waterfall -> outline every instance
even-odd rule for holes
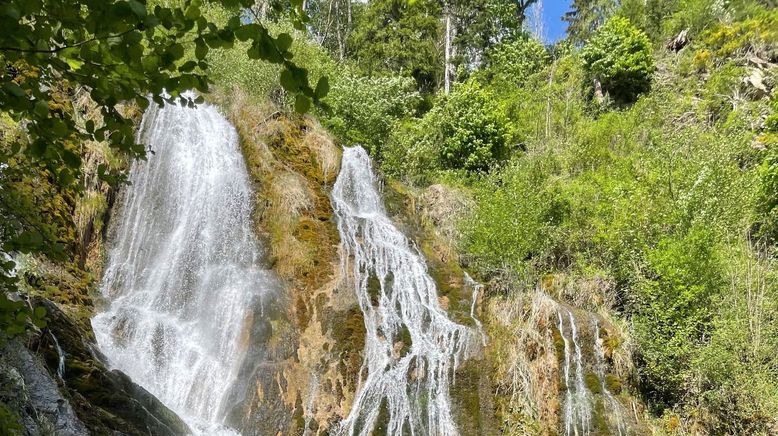
[[[478,332],[480,333],[482,346],[486,346],[487,340],[487,336],[484,331],[482,323],[475,315],[475,311],[478,297],[484,288],[484,285],[475,281],[467,272],[464,272],[463,281],[465,285],[473,290],[471,299],[470,316],[476,326]]]
[[[248,323],[264,297],[273,289],[271,273],[260,268],[261,252],[252,229],[252,195],[247,171],[238,148],[237,132],[213,106],[204,105],[191,109],[177,105],[165,105],[163,109],[153,105],[145,112],[137,139],[153,150],[146,161],[134,162],[130,172],[131,185],[126,190],[114,226],[107,266],[100,289],[108,304],[92,321],[98,345],[112,367],[120,369],[153,394],[185,420],[197,434],[235,434],[221,424],[229,406],[225,400],[236,378],[248,345]]]
[[[584,368],[582,352],[579,341],[576,322],[571,311],[567,310],[567,316],[570,327],[570,338],[567,338],[564,323],[561,306],[558,313],[558,328],[564,343],[564,362],[563,375],[566,388],[564,406],[563,422],[565,435],[589,434],[593,406],[591,393],[586,386],[584,378]]]
[[[621,411],[621,405],[607,387],[605,380],[606,369],[605,356],[605,352],[603,340],[600,336],[600,331],[599,322],[595,321],[595,346],[596,370],[603,394],[607,403],[607,408],[610,412],[608,415],[608,423],[614,435],[622,436],[627,434],[627,429]]]
[[[377,424],[385,424],[385,434],[434,435],[451,435],[457,433],[451,410],[449,387],[458,364],[478,345],[477,335],[469,328],[452,322],[439,305],[435,283],[429,275],[423,258],[386,215],[374,178],[369,157],[361,146],[344,149],[341,170],[333,189],[332,199],[344,251],[342,266],[346,274],[351,275],[359,304],[364,316],[366,335],[363,364],[355,398],[349,414],[340,425],[340,434],[369,435]],[[378,288],[368,285],[371,277],[377,278]]]
[[[65,362],[65,354],[59,343],[57,337],[49,329],[49,333],[54,342],[55,348],[58,354],[58,359],[57,374],[60,380],[64,382]]]

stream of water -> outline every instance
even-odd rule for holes
[[[229,405],[225,403],[246,352],[246,323],[271,288],[271,273],[258,267],[262,254],[251,225],[252,195],[247,171],[238,147],[236,131],[214,106],[201,105],[194,109],[171,104],[161,108],[152,105],[144,115],[137,139],[154,151],[147,160],[134,163],[130,173],[131,186],[126,189],[113,224],[109,258],[100,289],[108,304],[92,321],[98,345],[112,366],[123,371],[157,397],[187,422],[196,434],[236,434],[222,423]]]
[[[399,231],[386,214],[367,153],[361,147],[345,148],[340,173],[333,188],[332,198],[344,252],[341,265],[351,278],[365,320],[366,340],[359,384],[350,412],[339,428],[341,434],[369,435],[377,427],[387,434],[426,435],[454,435],[457,431],[452,414],[449,390],[456,367],[478,345],[480,338],[473,330],[450,320],[439,304],[435,283],[428,273],[423,258],[406,237]]]

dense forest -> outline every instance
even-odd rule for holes
[[[130,279],[115,272],[110,244],[122,245],[119,217],[132,213],[134,189],[145,186],[133,170],[163,157],[151,132],[155,107],[215,107],[233,126],[252,190],[251,232],[265,248],[253,254],[286,291],[260,313],[270,319],[260,342],[252,335],[234,385],[258,385],[227,397],[235,404],[213,415],[240,434],[288,434],[476,434],[592,434],[765,435],[778,433],[778,93],[778,6],[771,0],[572,0],[564,17],[566,36],[554,42],[545,37],[542,0],[224,0],[9,0],[0,2],[0,333],[0,434],[208,434],[151,387],[112,360],[95,317]],[[374,406],[360,395],[369,384],[370,342],[391,338],[386,354],[400,361],[434,325],[438,312],[478,333],[478,351],[440,363],[449,412],[426,393],[408,403],[432,412],[418,422],[387,393]],[[431,289],[435,308],[418,327],[372,329],[369,313],[404,283],[403,273],[413,275],[412,289]],[[28,356],[40,366],[78,424],[66,428],[57,423],[66,412],[40,412],[34,386],[17,362]],[[372,170],[391,225],[357,213],[346,186]],[[387,274],[368,239],[386,237],[388,245],[405,244],[402,234],[411,242]],[[272,376],[245,366],[252,359],[286,363]],[[422,364],[414,363],[402,381],[423,385]],[[224,235],[233,249],[254,250],[254,243]],[[153,196],[148,208],[167,208],[167,203]],[[365,150],[371,162],[363,165],[357,146]],[[459,341],[430,339],[457,348]]]

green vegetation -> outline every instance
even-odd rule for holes
[[[775,22],[778,12],[755,0],[724,4],[706,1],[574,1],[569,39],[548,48],[509,24],[487,44],[472,34],[454,36],[452,63],[457,68],[449,94],[445,92],[445,50],[435,55],[420,47],[445,39],[445,27],[434,29],[431,21],[417,29],[420,40],[407,45],[401,36],[415,25],[414,11],[427,7],[426,13],[452,17],[455,30],[474,15],[462,11],[474,2],[445,4],[441,12],[421,4],[397,7],[397,27],[368,13],[358,17],[352,36],[338,60],[348,74],[332,71],[333,86],[331,112],[319,114],[344,144],[365,144],[388,177],[422,188],[438,183],[457,187],[475,199],[475,208],[460,222],[460,259],[484,281],[499,283],[501,292],[518,292],[560,274],[575,282],[609,283],[599,288],[565,290],[568,303],[591,301],[589,309],[606,310],[629,330],[634,374],[607,382],[626,395],[636,395],[648,405],[655,430],[684,433],[696,427],[710,433],[763,434],[771,431],[778,408],[778,360],[767,351],[778,332],[775,256],[778,237],[778,168],[775,85],[778,44]],[[414,79],[424,103],[415,106],[407,91],[391,101],[381,86],[388,77]],[[510,412],[504,428],[535,428],[530,415]],[[412,48],[435,68],[415,69],[404,48]],[[346,103],[366,94],[375,95],[362,110]],[[666,43],[687,28],[686,39],[670,51]],[[389,8],[387,3],[369,2],[366,8]],[[388,58],[405,64],[381,63]]]
[[[768,434],[775,431],[778,408],[778,140],[778,10],[761,0],[576,0],[565,18],[570,24],[568,39],[547,46],[521,28],[531,1],[338,0],[282,3],[271,1],[159,1],[152,7],[139,0],[78,3],[73,1],[12,1],[0,7],[0,57],[6,67],[0,74],[0,237],[4,254],[30,253],[59,262],[76,262],[81,224],[73,223],[74,210],[97,221],[109,205],[84,192],[102,193],[123,180],[126,158],[144,156],[132,133],[140,111],[148,102],[181,98],[183,90],[217,88],[242,136],[252,177],[273,189],[259,220],[269,229],[273,260],[286,279],[305,272],[304,289],[313,289],[326,281],[318,262],[333,255],[331,229],[324,185],[332,182],[338,156],[314,119],[296,113],[311,109],[340,145],[364,145],[392,186],[411,185],[419,193],[433,185],[448,185],[468,199],[456,233],[460,266],[488,284],[484,320],[511,313],[498,305],[526,298],[525,289],[537,289],[545,309],[528,317],[527,328],[548,328],[551,301],[541,290],[571,306],[607,314],[626,334],[611,337],[629,359],[606,382],[619,397],[638,397],[648,408],[652,428],[665,433]],[[0,327],[16,334],[29,318],[42,325],[44,315],[6,297],[18,289],[11,259],[3,257]],[[512,409],[507,398],[496,398],[505,432],[547,428],[559,409],[550,403],[535,406],[544,413]],[[332,318],[338,339],[353,335],[345,364],[351,373],[357,371],[360,315],[352,312],[344,323]],[[299,299],[294,302],[301,325],[313,324],[316,303]],[[566,277],[571,289],[557,290],[554,277]],[[87,150],[109,150],[87,164]],[[528,362],[538,349],[518,353]],[[533,396],[549,402],[555,391]],[[496,336],[495,350],[510,348]]]
[[[604,91],[611,95],[617,102],[632,102],[639,94],[649,90],[651,77],[654,70],[654,62],[652,57],[650,40],[644,33],[633,26],[628,19],[621,17],[614,17],[607,21],[584,47],[582,53],[585,70],[591,79],[601,84]]]

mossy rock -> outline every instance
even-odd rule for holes
[[[605,383],[606,387],[609,391],[615,395],[620,394],[623,388],[623,383],[619,378],[614,375],[609,373],[605,377]]]
[[[598,376],[593,372],[587,371],[585,374],[585,383],[588,390],[593,394],[598,395],[602,394],[602,387],[601,382]]]
[[[53,343],[52,335],[56,338],[65,355],[64,387],[68,397],[72,398],[74,410],[81,421],[95,434],[112,434],[116,432],[131,435],[170,435],[187,434],[191,432],[184,422],[150,393],[135,383],[125,374],[117,370],[109,370],[94,354],[95,345],[91,343],[90,336],[51,301],[35,297],[32,302],[37,306],[42,306],[46,309],[48,324],[45,330],[28,343],[29,349],[41,351],[43,359],[52,378],[57,378],[59,355]]]

